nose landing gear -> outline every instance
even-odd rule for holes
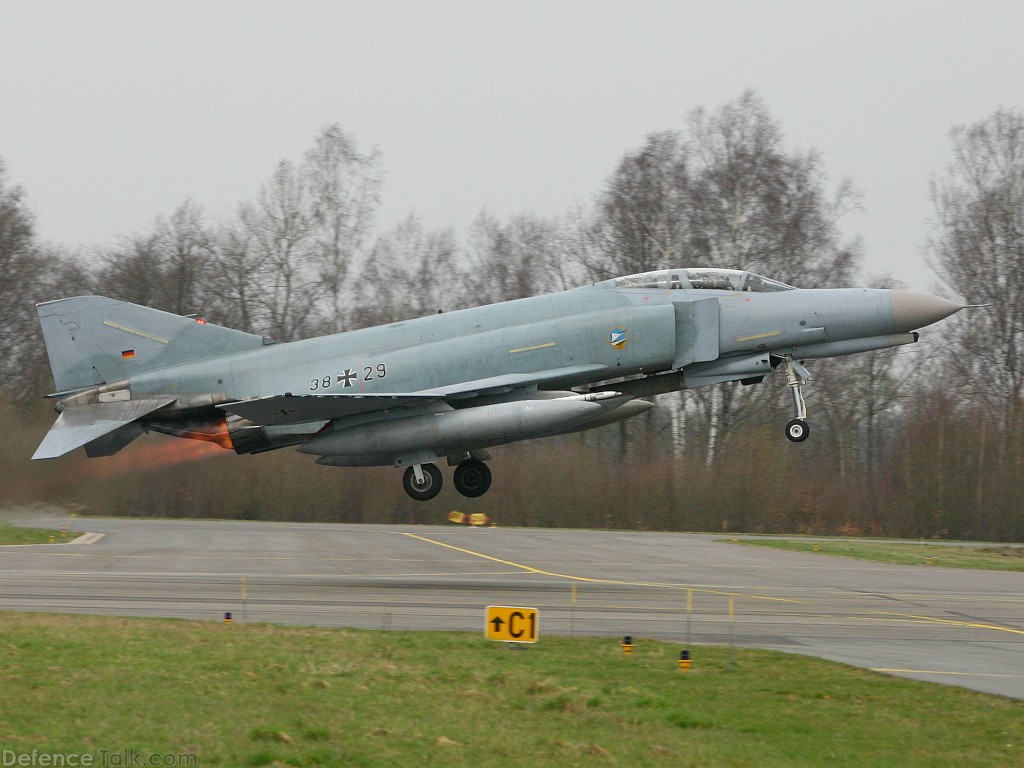
[[[809,426],[805,420],[801,419],[793,419],[787,423],[785,430],[786,437],[793,442],[801,442],[807,439],[809,435]]]
[[[792,391],[796,413],[796,418],[788,422],[785,428],[786,437],[793,442],[802,442],[808,438],[810,433],[809,423],[805,420],[807,415],[806,406],[802,394],[802,386],[813,377],[802,364],[794,360],[793,355],[786,355],[784,359],[785,370],[788,383]]]

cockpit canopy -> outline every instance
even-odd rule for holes
[[[631,288],[667,290],[672,289],[706,289],[730,291],[773,292],[795,290],[792,286],[743,270],[709,268],[695,268],[691,269],[671,269],[659,270],[617,278],[607,282],[617,288]]]

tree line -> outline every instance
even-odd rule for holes
[[[860,204],[861,194],[849,180],[831,181],[817,152],[788,150],[781,127],[756,93],[748,92],[716,109],[693,109],[679,127],[650,134],[640,146],[625,153],[590,200],[557,217],[522,212],[503,219],[484,209],[465,233],[432,228],[413,213],[386,232],[374,223],[384,192],[384,159],[378,150],[361,151],[353,137],[337,124],[323,127],[301,159],[279,161],[254,196],[217,221],[192,199],[117,243],[74,252],[40,242],[26,193],[0,169],[0,367],[7,432],[35,445],[48,420],[38,400],[52,385],[32,304],[67,295],[99,293],[287,341],[574,287],[591,281],[673,266],[748,269],[800,287],[901,287],[888,276],[861,274],[862,245],[842,237],[840,221]],[[504,523],[832,533],[1024,540],[1024,444],[1022,438],[1024,271],[1024,113],[1001,108],[971,125],[951,129],[951,160],[930,179],[934,217],[924,255],[949,297],[978,306],[930,330],[921,345],[816,363],[814,382],[805,389],[814,435],[809,442],[792,446],[780,434],[792,407],[780,374],[756,386],[729,384],[661,396],[649,414],[589,433],[513,446],[494,452],[503,469],[486,501],[458,500],[466,508],[500,508]],[[389,470],[324,470],[289,452],[131,471],[132,449],[59,477],[51,467],[24,469],[31,447],[9,442],[0,459],[23,480],[12,497],[53,494],[78,499],[95,509],[170,515],[362,520],[438,520],[443,500],[415,507],[393,492]],[[578,480],[570,486],[550,466],[562,466]],[[123,468],[108,478],[97,463]]]

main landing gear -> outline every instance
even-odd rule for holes
[[[784,359],[785,370],[788,383],[792,391],[796,412],[796,418],[788,422],[785,428],[786,437],[793,442],[802,442],[809,437],[810,429],[806,418],[807,414],[806,407],[802,394],[802,385],[811,379],[811,375],[802,364],[794,360],[793,355],[786,355]]]
[[[443,479],[440,471],[434,463],[412,465],[407,468],[403,477],[403,486],[407,494],[416,501],[426,501],[435,497],[440,491],[443,483]]]
[[[410,497],[418,501],[427,501],[437,496],[443,486],[443,479],[440,471],[434,463],[415,464],[407,468],[403,477],[403,487]],[[473,498],[481,496],[490,488],[492,480],[491,471],[484,462],[476,459],[467,459],[458,464],[453,477],[456,490],[466,497]]]
[[[456,489],[463,495],[470,498],[475,498],[484,494],[490,487],[492,479],[491,471],[484,462],[474,459],[469,459],[460,463],[454,472],[453,479]]]

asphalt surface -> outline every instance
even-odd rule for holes
[[[660,533],[489,528],[174,521],[80,518],[71,520],[27,515],[18,522],[50,527],[66,521],[70,528],[104,534],[88,543],[0,547],[0,610],[72,612],[220,620],[228,610],[237,621],[396,629],[450,629],[482,631],[487,604],[539,608],[541,642],[545,633],[664,639],[693,645],[726,643],[806,654],[888,673],[1024,699],[1024,574],[890,565],[734,545],[721,536]]]

